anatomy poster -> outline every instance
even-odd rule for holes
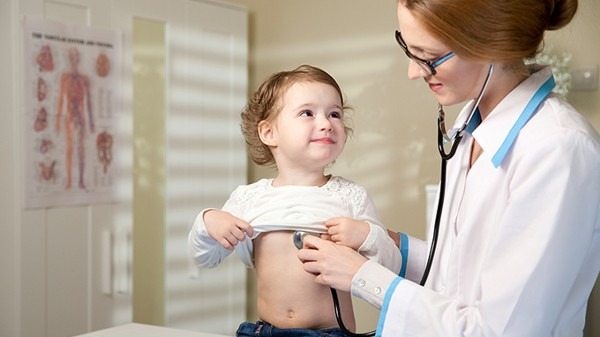
[[[118,167],[113,155],[116,150],[120,95],[121,36],[118,32],[82,26],[68,25],[43,19],[23,18],[24,78],[24,112],[25,204],[25,208],[39,208],[114,202],[116,197]]]

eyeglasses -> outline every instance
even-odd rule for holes
[[[397,42],[407,56],[409,58],[419,65],[425,72],[429,76],[436,75],[437,71],[436,68],[443,63],[454,56],[455,56],[455,52],[451,52],[432,62],[418,57],[412,54],[408,49],[407,45],[403,39],[400,32],[397,29],[395,32],[395,37]]]

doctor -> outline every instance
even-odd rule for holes
[[[449,130],[449,138],[458,142],[454,156],[447,161],[446,190],[439,222],[438,242],[427,281],[420,286],[430,249],[431,232],[427,243],[400,233],[399,246],[404,264],[399,276],[373,261],[368,261],[353,250],[315,237],[305,237],[305,248],[297,252],[305,270],[316,275],[315,282],[353,293],[381,310],[376,334],[385,336],[583,336],[587,302],[600,268],[600,136],[571,105],[550,91],[554,83],[550,67],[525,66],[524,60],[534,56],[542,44],[544,32],[561,28],[570,22],[578,7],[577,0],[399,0],[397,7],[399,29],[396,33],[397,42],[409,58],[408,78],[424,80],[441,107],[469,101],[457,119],[456,128],[466,127],[460,138]]]

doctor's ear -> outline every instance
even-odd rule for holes
[[[261,142],[268,146],[276,146],[275,135],[275,131],[273,126],[271,122],[264,120],[258,123],[258,132]]]

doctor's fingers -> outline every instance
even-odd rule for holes
[[[320,274],[315,276],[315,281],[316,283],[329,286],[329,287],[334,288],[341,291],[350,292],[351,290],[352,278],[342,277],[336,277],[333,275]]]
[[[315,282],[320,284],[329,286],[341,290],[346,291],[350,291],[351,282],[355,271],[351,270],[350,271],[340,267],[336,260],[319,252],[314,250],[305,249],[298,252],[298,256],[303,263],[303,267],[305,271],[314,275],[315,275]]]
[[[315,282],[319,284],[324,285],[341,290],[346,291],[350,291],[351,282],[346,281],[344,277],[337,277],[326,270],[322,270],[323,263],[315,262],[305,262],[303,265],[305,271],[314,275],[315,275]]]
[[[354,251],[350,248],[339,245],[331,241],[324,240],[321,238],[314,236],[306,235],[303,241],[305,248],[299,251],[298,256],[303,261],[327,261],[334,260],[343,255],[342,251],[347,250]]]
[[[297,256],[302,263],[305,271],[312,274],[316,276],[321,274],[324,270],[325,264],[321,262],[323,255],[319,250],[307,248],[298,250]]]
[[[323,245],[331,244],[327,237],[321,237],[323,236],[327,236],[327,234],[322,234],[320,237],[309,235],[304,236],[303,241],[304,247],[310,249],[314,249],[318,250],[323,248],[325,246]]]
[[[313,262],[317,261],[319,259],[319,255],[320,255],[318,250],[309,248],[305,245],[303,249],[298,250],[297,255],[297,256],[302,263]]]

